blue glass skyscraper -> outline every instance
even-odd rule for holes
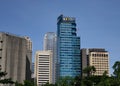
[[[68,76],[73,77],[77,76],[81,74],[81,67],[80,52],[80,37],[77,36],[76,31],[76,25],[75,18],[71,17],[66,17],[62,15],[60,15],[57,20],[57,56],[58,60],[56,61],[58,61],[57,68],[57,74],[58,72],[57,77],[60,78],[58,77],[63,77]]]

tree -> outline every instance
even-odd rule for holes
[[[87,66],[87,67],[83,69],[83,73],[87,74],[87,76],[91,76],[92,75],[96,72],[96,68],[93,66]]]
[[[45,84],[41,86],[57,86],[55,84],[51,84],[48,82]]]
[[[74,84],[74,78],[69,76],[64,76],[66,77],[61,77],[57,82],[57,86],[74,86],[75,82]]]
[[[82,80],[81,76],[76,76],[74,79],[74,86],[81,86]]]
[[[33,81],[26,80],[25,79],[23,84],[21,83],[15,82],[15,86],[38,86],[36,85],[35,85]]]
[[[4,77],[8,74],[5,72],[0,72],[0,83],[3,84],[14,84],[14,82],[10,79],[12,78],[8,78],[6,79],[7,78],[3,79],[1,78]]]
[[[25,86],[21,83],[15,82],[15,86]]]
[[[120,79],[120,61],[116,61],[114,65],[113,66],[114,72],[113,73],[115,76],[116,77]]]

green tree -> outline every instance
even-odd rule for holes
[[[81,86],[82,80],[81,76],[76,76],[74,79],[74,86]]]
[[[109,73],[106,71],[105,70],[102,76],[100,76],[99,84],[98,82],[97,85],[98,86],[111,86],[110,79],[110,78],[107,74]]]
[[[57,86],[55,84],[51,84],[48,82],[45,84],[41,86]]]
[[[3,76],[4,77],[8,74],[5,72],[0,72],[0,83],[3,84],[14,84],[14,83],[11,78],[6,78],[8,79],[4,78],[3,80]]]
[[[65,77],[61,77],[57,82],[57,86],[74,86],[75,82],[74,84],[74,78],[70,77],[71,76],[67,76]]]
[[[33,81],[25,80],[24,82],[24,86],[35,86],[34,82]]]
[[[116,61],[114,65],[113,66],[114,72],[113,73],[115,76],[116,77],[120,79],[120,61]]]
[[[15,82],[15,86],[25,86],[21,83]]]
[[[21,83],[16,82],[15,85],[16,86],[38,86],[32,81],[26,80],[25,79],[23,84]]]
[[[83,69],[83,73],[87,74],[87,76],[91,76],[92,75],[96,72],[96,68],[93,66],[87,66],[87,67]]]
[[[120,86],[120,61],[116,61],[113,66],[114,72],[113,71],[114,76],[113,80],[114,78],[113,82],[114,86]]]

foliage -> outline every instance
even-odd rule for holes
[[[0,72],[0,77],[2,77],[8,74],[5,72]]]
[[[67,76],[65,77],[60,77],[60,78],[57,83],[57,86],[73,86],[74,84],[74,78]]]
[[[82,76],[77,76],[74,78],[68,77],[64,77],[60,78],[60,80],[54,85],[52,83],[52,85],[48,83],[47,82],[44,86],[120,86],[120,61],[118,61],[113,65],[114,73],[113,71],[114,76],[109,77],[107,74],[107,71],[104,72],[102,76],[96,76],[93,74],[97,71],[96,70],[94,66],[90,66],[86,67],[83,71],[83,73],[87,74],[87,76],[81,77]]]
[[[23,84],[16,82],[15,81],[15,86],[25,86]]]
[[[4,79],[1,78],[4,77],[8,74],[5,72],[0,72],[0,83],[3,84],[14,84],[14,83],[11,78],[7,78],[6,80],[6,78]]]
[[[25,80],[23,84],[21,83],[16,82],[15,85],[16,86],[36,86],[33,81]]]
[[[96,72],[96,68],[93,66],[87,66],[87,67],[83,69],[83,73],[87,74],[87,76],[91,76],[92,75]]]
[[[114,65],[113,66],[114,72],[113,73],[115,76],[116,77],[120,79],[120,61],[116,61]]]
[[[90,66],[86,67],[83,71],[83,73],[87,74],[89,76],[83,76],[85,77],[80,76],[80,75],[73,78],[68,76],[64,77],[62,77],[55,83],[57,84],[51,84],[47,82],[46,84],[42,85],[43,86],[120,86],[120,61],[117,61],[113,66],[114,71],[113,74],[115,74],[110,77],[107,75],[107,71],[104,72],[102,76],[95,76],[94,74],[96,70],[94,66]],[[4,72],[0,72],[0,83],[5,84],[11,83],[12,85],[14,82],[10,79],[1,79],[1,77],[3,77],[8,73]],[[35,83],[31,81],[25,80],[23,84],[16,82],[15,82],[15,86],[38,86],[36,85],[35,84]]]
[[[41,86],[57,86],[55,84],[51,84],[48,82],[45,84]]]

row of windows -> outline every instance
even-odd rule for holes
[[[49,81],[49,78],[39,78],[38,81]]]
[[[38,62],[43,64],[46,63],[51,63],[48,61],[41,61],[41,60]]]
[[[103,64],[101,65],[106,64],[109,62],[107,61],[93,61],[92,64]]]
[[[79,58],[68,58],[70,57],[66,58],[60,59],[60,62],[78,62],[76,61],[81,59]]]
[[[48,72],[50,71],[43,70],[39,70],[39,72]]]
[[[39,61],[49,61],[49,58],[39,58]]]
[[[70,33],[61,33],[60,36],[76,36],[76,33],[74,32]]]
[[[61,59],[60,62],[79,62],[81,60],[78,58],[76,59],[72,58],[74,59],[68,58],[70,59]]]
[[[48,67],[50,66],[46,66],[42,65],[37,67],[42,67],[40,68],[44,67]]]
[[[93,57],[108,57],[108,54],[92,54]]]
[[[62,65],[61,63],[60,67],[63,68],[61,67],[66,68],[72,68],[70,67],[75,68],[77,68],[81,65],[77,64],[79,65],[75,65],[69,66],[71,65]]]
[[[40,74],[45,75],[43,74],[48,75],[50,74],[48,73],[40,72],[42,73],[38,73],[38,76]]]
[[[74,76],[79,75],[81,71],[77,72],[60,72],[60,75],[63,76]]]
[[[40,75],[38,76],[45,77],[49,77],[49,75]]]
[[[69,69],[65,68],[61,68],[61,70],[68,70],[66,71],[71,70],[69,71],[73,70],[71,71],[76,70],[74,71],[79,70],[80,70],[79,66],[78,68],[67,68]]]
[[[65,35],[68,34],[76,33],[76,28],[71,28],[71,30],[62,30],[60,31],[60,35],[65,34]]]
[[[39,68],[39,70],[49,70],[49,68]]]
[[[70,30],[73,28],[77,28],[74,26],[60,26],[60,30],[66,30],[67,31],[69,27],[69,31]]]
[[[107,58],[92,58],[92,60],[99,61],[107,61],[109,59]]]
[[[50,65],[48,64],[40,64],[40,63],[37,65]]]
[[[63,58],[67,56],[71,57],[75,56],[73,57],[79,57],[80,59],[80,54],[65,54],[67,55],[63,54],[60,54],[61,58],[63,57]],[[73,59],[72,57],[71,59]]]
[[[44,58],[46,59],[43,58],[38,60],[41,61],[49,61],[49,57],[48,59]]]
[[[97,71],[100,70],[105,70],[109,68],[107,67],[95,67]]]

